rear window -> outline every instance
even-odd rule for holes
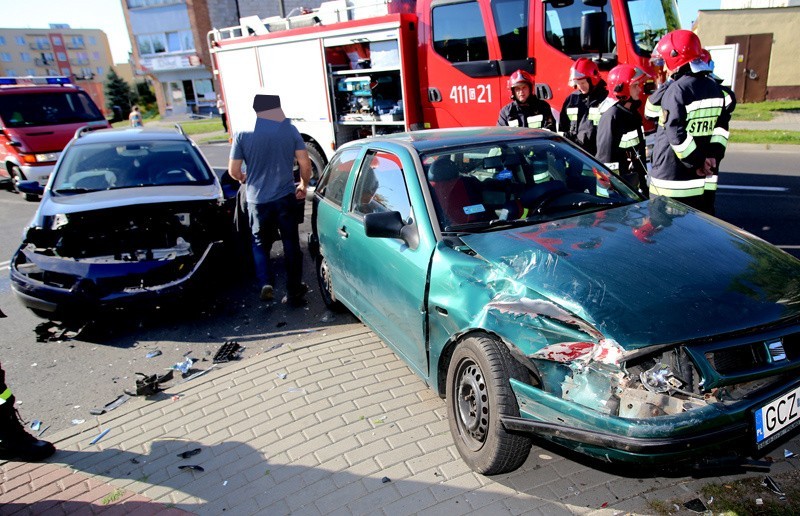
[[[82,123],[104,120],[104,117],[91,99],[85,92],[70,90],[59,90],[59,91],[35,93],[16,93],[0,95],[0,116],[6,127],[15,128]]]
[[[213,175],[197,152],[188,142],[176,141],[145,141],[132,143],[102,143],[77,145],[69,147],[58,166],[52,189],[57,194],[64,194],[132,187],[140,187],[170,185],[200,185],[213,183]]]

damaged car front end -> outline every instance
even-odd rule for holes
[[[173,132],[137,133],[109,131],[110,134],[94,133],[74,140],[59,163],[38,210],[10,264],[12,288],[23,304],[42,317],[59,318],[93,315],[96,311],[179,295],[198,282],[221,256],[226,235],[230,228],[230,218],[218,180],[193,144],[182,134]]]

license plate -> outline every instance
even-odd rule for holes
[[[755,419],[756,443],[758,448],[765,447],[800,424],[800,387],[797,388],[774,399],[757,410],[754,415]]]

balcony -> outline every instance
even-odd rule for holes
[[[77,58],[71,58],[69,61],[71,65],[78,66],[84,66],[89,65],[90,61],[88,58],[79,58],[75,57]]]
[[[68,49],[74,50],[79,49],[85,49],[86,47],[85,43],[83,42],[78,42],[70,41],[65,43],[65,47]]]
[[[55,65],[56,63],[55,59],[38,58],[34,58],[34,63],[36,66],[47,67]]]
[[[51,45],[49,43],[37,42],[32,42],[29,44],[29,48],[33,50],[49,50],[51,49]]]

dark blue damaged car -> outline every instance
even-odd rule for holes
[[[11,285],[19,300],[39,316],[50,318],[84,317],[106,309],[113,309],[150,300],[155,302],[183,294],[211,271],[231,231],[232,210],[218,178],[197,147],[179,128],[175,130],[130,129],[89,132],[79,131],[65,149],[45,189],[33,182],[20,182],[20,190],[43,195],[40,204],[10,265]]]
[[[511,128],[475,128],[416,132],[375,137],[349,143],[338,150],[321,177],[313,202],[311,243],[324,302],[333,308],[347,308],[378,334],[433,389],[446,398],[452,435],[461,456],[474,470],[488,474],[512,471],[526,460],[534,435],[603,461],[643,464],[715,464],[757,457],[796,433],[800,418],[800,262],[769,243],[668,198],[643,199],[598,162],[553,133]]]

